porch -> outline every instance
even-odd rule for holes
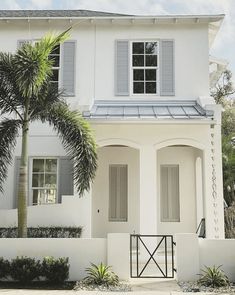
[[[111,144],[106,144],[98,149],[98,167],[97,174],[92,189],[92,237],[97,238],[105,238],[109,232],[116,233],[121,232],[147,234],[158,234],[160,235],[169,234],[173,235],[177,233],[195,233],[200,220],[205,217],[204,213],[205,199],[204,201],[205,181],[203,178],[204,168],[204,159],[203,150],[186,144],[184,140],[177,144],[167,142],[162,146],[150,146],[134,147],[130,145],[125,145],[117,140]]]

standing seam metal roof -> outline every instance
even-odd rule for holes
[[[99,120],[108,119],[171,119],[203,119],[208,118],[213,119],[213,111],[209,111],[204,109],[195,101],[154,101],[134,101],[130,102],[122,101],[96,101],[89,112],[83,112],[83,116],[88,119],[101,119]]]

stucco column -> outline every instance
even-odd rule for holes
[[[221,154],[222,156],[221,137],[221,125],[219,124],[214,126],[214,133],[215,159],[216,180],[217,198],[217,212],[216,210],[218,217],[218,228],[217,237],[221,239],[223,239],[225,235],[224,234],[224,212],[223,183],[223,174],[222,163],[222,159]]]
[[[215,234],[214,227],[213,205],[212,188],[212,164],[211,153],[210,149],[206,149],[204,152],[204,161],[203,165],[204,171],[204,197],[205,195],[204,202],[204,211],[205,215],[206,231],[206,238],[211,239],[213,239]]]
[[[156,149],[152,146],[143,146],[140,150],[140,234],[157,234],[157,200],[156,179],[156,171],[157,167],[156,162]]]
[[[203,186],[202,167],[202,161],[201,157],[197,157],[195,162],[195,166],[196,184],[196,199],[197,217],[197,226],[199,225],[201,220],[204,216],[203,207]]]

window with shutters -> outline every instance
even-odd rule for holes
[[[32,205],[49,204],[53,204],[57,202],[58,180],[58,160],[55,158],[32,158],[32,188],[31,186],[32,193]]]
[[[175,96],[175,74],[174,39],[157,39],[159,40],[147,41],[116,40],[115,44],[115,95],[118,96],[150,96],[148,95],[157,96]]]
[[[70,40],[60,45],[56,46],[49,56],[49,59],[52,60],[52,72],[51,83],[57,87],[64,90],[64,96],[75,96],[75,65],[76,41]],[[18,47],[20,47],[26,43],[30,43],[34,44],[38,42],[38,40],[34,40],[28,39],[30,40],[18,40]]]
[[[158,94],[158,66],[159,46],[157,41],[151,42],[132,42],[132,47],[131,45],[132,51],[131,66],[132,86],[132,94]]]
[[[179,222],[180,220],[180,211],[179,188],[179,165],[161,165],[160,170],[160,183],[161,189],[160,193],[161,211],[161,221],[164,222]]]
[[[110,165],[109,168],[109,221],[120,222],[126,222],[128,219],[128,166],[126,165],[120,165],[116,164],[118,165]]]

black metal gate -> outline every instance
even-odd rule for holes
[[[173,235],[148,235],[130,234],[130,270],[131,278],[174,278],[174,272],[176,271],[174,268],[174,248]]]

